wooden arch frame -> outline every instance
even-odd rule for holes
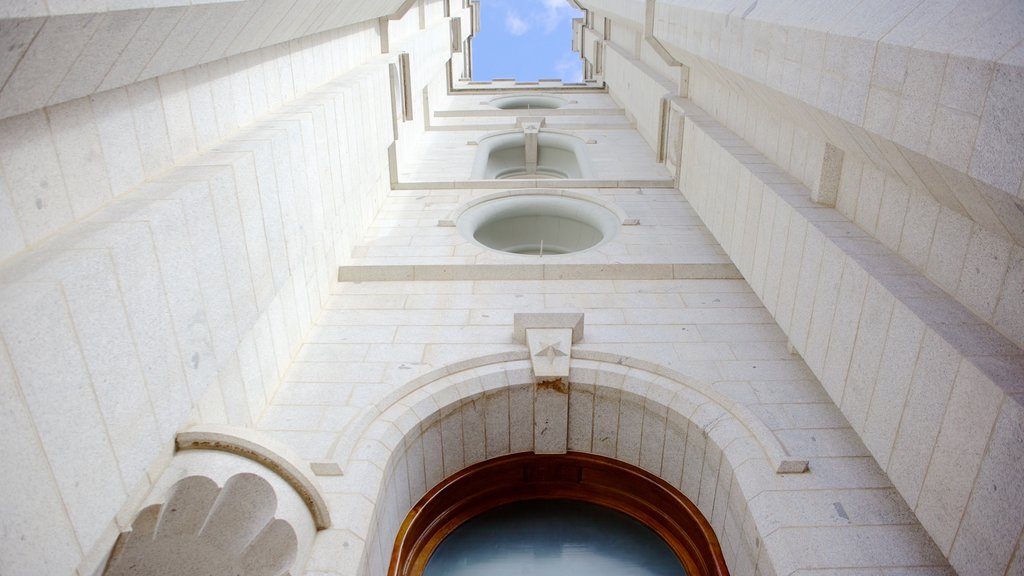
[[[718,540],[710,524],[693,502],[663,480],[633,465],[598,455],[578,453],[555,455],[519,453],[488,460],[460,471],[431,489],[410,511],[398,532],[392,554],[387,576],[420,576],[433,552],[441,542],[459,526],[475,516],[502,505],[519,501],[541,499],[561,499],[586,501],[622,512],[651,528],[666,542],[680,560],[689,576],[729,576]]]

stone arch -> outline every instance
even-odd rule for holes
[[[728,564],[755,566],[763,554],[763,542],[750,507],[752,498],[789,465],[804,470],[807,462],[790,457],[760,422],[703,386],[678,374],[620,356],[574,351],[566,392],[568,396],[567,450],[607,456],[639,467],[669,483],[694,502],[715,528]],[[533,451],[535,383],[528,354],[515,352],[469,361],[419,378],[379,403],[353,429],[354,442],[336,447],[335,460],[347,465],[349,475],[362,478],[363,495],[374,503],[372,512],[350,531],[368,535],[362,553],[360,574],[385,574],[396,535],[410,508],[436,484],[469,466],[495,457]]]

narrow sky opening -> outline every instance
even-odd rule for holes
[[[577,53],[572,51],[572,19],[584,16],[565,0],[480,0],[480,29],[473,39],[473,79],[483,81],[499,78],[514,78],[519,81],[535,81],[541,79],[560,79],[566,82],[582,82],[582,61]]]

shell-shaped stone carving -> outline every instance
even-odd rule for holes
[[[297,554],[297,538],[289,522],[274,518],[277,503],[273,488],[265,480],[254,474],[245,473],[232,476],[221,489],[212,479],[201,476],[190,476],[179,481],[172,487],[166,504],[149,506],[141,511],[133,523],[131,531],[121,534],[112,552],[104,574],[111,576],[281,576],[290,568]]]

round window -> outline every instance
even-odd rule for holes
[[[565,196],[529,194],[503,197],[473,205],[459,217],[456,225],[463,236],[487,247],[509,253],[540,256],[572,253],[595,247],[613,238],[621,222],[614,213],[594,202]]]

